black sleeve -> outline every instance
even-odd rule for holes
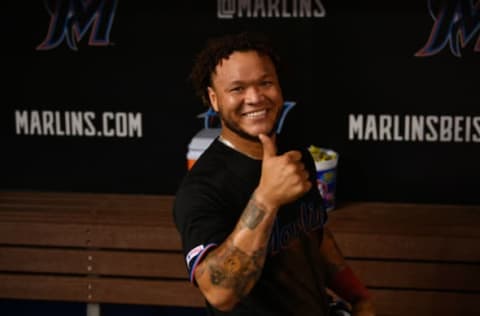
[[[220,192],[200,182],[191,182],[182,186],[176,195],[174,206],[174,221],[181,236],[184,255],[185,260],[190,279],[194,284],[194,274],[195,268],[208,251],[221,244],[227,237],[233,229],[234,223],[228,218],[220,196]]]

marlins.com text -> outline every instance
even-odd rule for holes
[[[122,138],[139,138],[143,137],[142,121],[142,113],[122,112],[103,112],[99,114],[92,111],[56,111],[20,110],[15,110],[15,135],[57,136],[115,137]]]

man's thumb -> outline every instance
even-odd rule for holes
[[[263,146],[263,158],[267,158],[276,156],[277,152],[277,148],[275,143],[271,138],[264,134],[259,134],[259,138]]]

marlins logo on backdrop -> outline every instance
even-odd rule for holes
[[[434,55],[445,49],[448,45],[452,54],[461,58],[461,49],[465,48],[469,45],[473,45],[473,51],[480,52],[480,0],[450,0],[446,1],[434,0],[428,0],[429,11],[434,21],[430,36],[425,46],[418,51],[415,56],[421,57]]]
[[[117,0],[93,0],[89,1],[83,0],[56,1],[52,0],[45,0],[45,7],[50,16],[50,22],[47,35],[41,44],[37,46],[36,50],[49,50],[57,47],[65,41],[69,48],[73,50],[78,50],[77,44],[89,33],[88,45],[93,46],[106,46],[110,44],[110,33],[116,10]]]

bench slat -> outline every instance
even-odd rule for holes
[[[480,265],[462,264],[444,264],[438,263],[404,262],[370,261],[348,260],[349,263],[355,271],[368,286],[373,287],[405,289],[415,289],[457,291],[466,292],[464,291],[480,292]]]
[[[183,279],[187,282],[188,276],[184,259],[182,254],[176,253],[144,253],[96,251],[92,253],[94,265],[93,266],[93,272],[102,275],[110,275],[131,276],[148,277],[176,278]]]
[[[469,262],[476,263],[480,262],[480,254],[479,239],[469,238],[460,238],[444,236],[420,236],[398,235],[391,235],[373,232],[369,234],[363,233],[347,233],[334,231],[335,237],[343,253],[346,257],[361,258],[395,259],[402,260],[425,260],[447,262]]]
[[[68,221],[72,223],[110,224],[148,226],[163,226],[168,227],[173,226],[172,215],[173,196],[115,195],[105,195],[99,194],[95,195],[87,194],[69,194],[68,196],[76,196],[66,200],[62,194],[58,194],[57,200],[49,199],[35,199],[22,201],[18,196],[14,199],[4,192],[0,192],[0,218],[2,222],[14,221],[29,222],[55,222],[60,223]]]
[[[441,316],[464,315],[473,315],[478,314],[478,302],[480,299],[480,294],[445,293],[443,292],[423,291],[385,290],[372,290],[377,311],[378,316],[423,316],[430,315]]]
[[[89,273],[88,269],[89,263],[88,258],[85,251],[60,249],[44,249],[26,248],[0,247],[0,271],[39,273],[70,274],[85,274]]]
[[[175,278],[187,280],[188,277],[182,253],[142,252],[78,250],[64,249],[28,248],[0,247],[0,271],[61,274],[94,275],[124,276],[137,277],[162,278]]]
[[[93,280],[93,300],[99,302],[131,304],[157,305],[174,306],[184,306],[201,307],[205,306],[204,300],[200,293],[200,291],[187,281],[149,281],[126,279],[123,280],[110,278],[108,279],[101,279]]]
[[[89,293],[88,284],[86,278],[79,277],[41,276],[9,274],[0,273],[0,297],[10,299],[23,299],[44,300],[65,301],[88,302],[88,297]]]
[[[181,247],[181,242],[179,234],[172,225],[167,227],[163,226],[151,227],[140,227],[121,225],[116,226],[110,225],[93,225],[89,234],[90,246],[98,248],[140,249],[153,250],[180,251]]]
[[[97,303],[139,304],[148,305],[204,307],[204,300],[198,289],[188,282],[184,281],[141,280],[114,278],[106,278],[58,276],[26,275],[12,275],[0,273],[0,297],[12,299],[27,299],[84,302]]]
[[[77,247],[131,249],[164,250],[173,251],[179,251],[181,246],[180,236],[171,223],[168,227],[162,226],[150,226],[104,225],[80,224],[43,223],[27,222],[0,222],[0,244],[6,245],[47,246],[55,245],[61,247]]]
[[[480,238],[480,205],[449,205],[427,204],[390,203],[372,202],[356,202],[354,203],[340,203],[339,207],[331,213],[332,215],[329,220],[331,226],[335,226],[335,231],[339,231],[349,233],[377,233],[382,235],[386,235],[439,236]]]
[[[87,235],[90,225],[72,224],[65,223],[63,224],[27,222],[8,222],[0,221],[0,244],[7,245],[24,245],[53,246],[53,245],[61,247],[87,247]]]

